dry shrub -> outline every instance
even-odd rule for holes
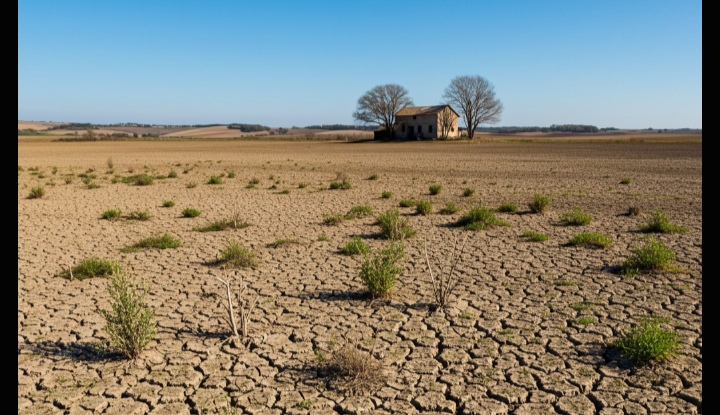
[[[346,343],[340,347],[331,351],[329,357],[325,363],[325,368],[332,379],[332,383],[334,387],[340,390],[345,391],[352,395],[374,390],[382,385],[386,379],[383,362],[373,356],[374,348],[368,352],[360,349],[358,342]]]

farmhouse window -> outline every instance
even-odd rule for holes
[[[413,116],[413,120],[416,120],[416,116]]]
[[[451,127],[451,132],[454,132],[454,127]]]
[[[401,127],[401,131],[404,133],[406,131],[406,127],[404,123],[403,123]]]
[[[421,133],[422,131],[422,126],[418,126],[418,133]]]
[[[430,125],[428,129],[428,132],[432,133],[433,129],[432,125]]]

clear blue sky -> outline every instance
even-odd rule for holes
[[[304,126],[312,124],[354,124],[352,114],[361,95],[376,85],[395,83],[406,87],[416,106],[441,104],[443,91],[455,75],[480,75],[492,83],[504,109],[499,126],[548,126],[552,124],[590,124],[599,127],[636,128],[702,128],[702,4],[701,0],[513,1],[390,1],[346,0],[279,1],[55,1],[18,0],[18,120],[107,123],[132,122],[163,124],[256,123],[277,127]]]

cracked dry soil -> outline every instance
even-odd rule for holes
[[[381,143],[207,141],[58,143],[39,139],[18,139],[18,413],[27,414],[419,414],[702,414],[702,144],[677,138],[664,142],[609,140],[435,142]],[[109,305],[105,279],[66,280],[54,274],[91,256],[111,259],[151,285],[147,303],[155,312],[158,335],[136,361],[121,360],[104,348],[108,338],[98,309]],[[435,213],[452,200],[462,209],[457,214],[416,215],[414,208],[398,208],[418,235],[406,240],[402,269],[391,300],[370,300],[358,275],[361,257],[342,255],[338,249],[358,234],[375,250],[388,246],[371,216],[325,226],[322,214],[346,212],[355,205],[370,205],[376,214],[398,207],[400,199],[429,199]],[[228,341],[222,287],[214,277],[226,275],[213,262],[231,238],[258,255],[257,268],[238,269],[260,300],[250,319],[251,346],[238,348]],[[683,342],[679,355],[666,363],[637,368],[609,344],[643,316],[666,317]],[[319,370],[318,355],[346,341],[355,341],[382,362],[385,380],[374,388],[354,394],[341,390]],[[636,231],[657,208],[689,232],[656,235],[675,252],[679,272],[650,272],[627,280],[616,271],[644,235]],[[448,265],[454,237],[468,237],[458,269],[461,283],[446,312],[433,311],[430,279],[421,245],[424,241],[436,266]],[[511,225],[474,232],[448,226],[477,204],[495,208],[504,203],[516,203],[519,212],[496,214]],[[180,248],[122,253],[120,249],[147,237],[168,233],[182,239]],[[602,232],[613,239],[607,249],[565,246],[580,231]],[[252,226],[215,232],[196,232],[193,228],[228,218],[236,211]],[[135,174],[166,175],[175,169],[178,178],[158,178],[148,187],[112,181],[113,177]],[[583,227],[562,226],[560,216],[577,206],[595,219]],[[107,209],[149,212],[150,221],[99,219]],[[545,214],[528,214],[527,204],[537,192],[553,198]],[[326,190],[340,171],[353,186],[345,190]],[[519,236],[530,229],[550,236],[546,242],[532,243]],[[41,199],[27,199],[31,188],[42,184],[47,192]],[[89,189],[79,174],[94,175],[99,188]],[[198,218],[184,218],[180,213],[189,206],[202,212]],[[300,242],[276,247],[267,245],[283,237]],[[442,184],[442,192],[432,196],[427,189],[432,183]],[[206,184],[212,175],[222,176],[222,184]],[[254,177],[260,179],[256,189],[245,188]],[[639,207],[640,215],[625,215],[630,207]],[[471,197],[462,196],[465,187],[476,190]],[[164,200],[174,200],[174,207],[161,207]]]

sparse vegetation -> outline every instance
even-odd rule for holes
[[[145,174],[139,174],[134,176],[130,176],[128,179],[133,183],[138,186],[142,186],[151,185],[155,182],[152,176]]]
[[[404,199],[399,202],[399,206],[402,207],[415,207],[416,203],[416,201],[411,199]]]
[[[334,181],[330,183],[329,188],[334,190],[339,189],[346,190],[351,188],[352,186],[350,182],[346,179],[341,182],[337,181]]]
[[[152,216],[146,211],[133,211],[128,215],[128,219],[132,220],[145,221],[149,220]]]
[[[109,220],[113,220],[120,219],[122,214],[120,210],[118,209],[111,209],[104,211],[101,216],[102,219]]]
[[[542,233],[534,231],[525,231],[521,236],[522,238],[526,238],[528,240],[532,242],[543,242],[549,239],[550,238],[546,235]]]
[[[359,275],[360,279],[364,282],[370,294],[374,298],[386,298],[391,296],[397,276],[402,271],[396,264],[403,258],[404,250],[402,243],[391,243],[389,247],[373,255],[368,255],[363,261]]]
[[[139,251],[145,249],[170,249],[179,247],[183,243],[180,239],[166,233],[158,237],[152,237],[143,239],[128,247],[122,249],[121,251],[126,253]]]
[[[193,188],[197,187],[197,183],[193,181],[189,182],[186,186],[186,188],[192,189]]]
[[[171,170],[168,174],[167,177],[170,178],[177,178],[178,176],[177,172],[175,170]]]
[[[212,185],[221,184],[222,184],[222,178],[218,176],[212,175],[208,181],[207,183]]]
[[[474,195],[475,194],[475,190],[471,188],[465,188],[463,191],[463,196],[465,197],[469,197]]]
[[[652,363],[660,363],[665,361],[678,354],[682,345],[679,334],[675,332],[662,327],[663,320],[657,319],[643,319],[639,324],[633,327],[612,343],[612,346],[621,349],[637,366],[643,366]]]
[[[528,204],[529,209],[534,213],[544,213],[551,202],[550,198],[539,193],[535,193],[533,201]]]
[[[298,188],[302,189],[307,187],[307,183],[303,182],[301,182],[298,184]]]
[[[32,187],[30,192],[28,196],[26,197],[29,199],[36,199],[44,197],[45,193],[45,189],[41,186],[34,186],[36,187]]]
[[[333,347],[328,358],[321,359],[326,372],[340,385],[339,389],[347,390],[350,394],[355,394],[369,391],[382,385],[386,378],[384,371],[384,365],[382,361],[375,358],[371,352],[367,352],[362,350],[357,343],[352,344],[347,343],[338,348]],[[324,356],[321,351],[318,356]]]
[[[578,234],[574,235],[572,239],[568,243],[569,245],[576,246],[587,246],[599,248],[604,248],[609,247],[612,243],[612,239],[608,236],[604,234],[596,232],[585,232]]]
[[[382,235],[386,238],[392,240],[400,240],[414,236],[416,232],[408,225],[406,220],[400,216],[398,209],[393,209],[385,212],[379,216],[377,218],[376,224],[380,226]]]
[[[327,214],[323,214],[323,222],[325,225],[334,226],[338,225],[344,221],[345,220],[345,216],[339,213],[325,213]]]
[[[461,226],[468,230],[474,230],[474,231],[487,229],[493,226],[510,226],[510,223],[497,219],[493,211],[490,209],[481,205],[478,205],[466,214],[459,218],[455,225],[457,226]]]
[[[100,309],[99,313],[103,316],[106,322],[105,329],[109,335],[111,344],[128,358],[133,359],[139,356],[142,351],[156,336],[156,326],[153,320],[155,312],[144,304],[149,288],[145,283],[137,284],[132,276],[119,268],[115,268],[108,282],[107,290],[111,298],[110,303],[110,309]]]
[[[584,213],[580,208],[575,208],[570,211],[565,213],[561,217],[561,221],[564,225],[571,226],[581,226],[589,223],[594,219],[591,215]]]
[[[327,241],[330,239],[325,235],[319,235],[317,239],[317,241]]]
[[[243,220],[225,219],[213,222],[205,226],[199,227],[195,227],[191,230],[199,232],[213,232],[222,231],[228,229],[241,229],[250,226],[250,224]]]
[[[220,259],[224,264],[225,266],[234,267],[253,267],[257,266],[258,262],[256,254],[243,247],[235,240],[230,240],[225,249],[220,252]]]
[[[597,323],[597,319],[595,317],[587,316],[578,317],[575,321],[576,324],[581,325],[588,325],[595,324]]]
[[[163,200],[162,206],[167,208],[175,206],[175,202],[171,200],[165,200],[164,202]]]
[[[106,277],[112,274],[115,269],[119,269],[119,265],[114,261],[108,259],[104,259],[96,257],[92,257],[83,260],[76,265],[70,268],[62,270],[55,275],[59,277],[71,280],[75,279],[80,280],[97,277]]]
[[[276,248],[287,245],[294,244],[301,244],[300,240],[296,238],[280,238],[266,245],[271,248]]]
[[[368,254],[370,251],[370,246],[365,242],[358,236],[354,236],[352,240],[342,247],[341,252],[347,255]]]
[[[346,218],[358,218],[371,215],[373,214],[373,208],[368,205],[358,205],[351,208],[346,215]]]
[[[498,207],[498,212],[507,213],[514,213],[516,212],[518,208],[516,204],[512,203],[503,203]]]
[[[383,191],[381,194],[381,198],[385,199],[389,199],[392,198],[393,194],[392,192],[388,191]]]
[[[438,274],[433,273],[433,266],[431,265],[427,249],[427,242],[423,243],[424,254],[431,279],[434,301],[438,308],[443,309],[447,307],[454,293],[456,288],[460,281],[460,275],[455,273],[458,264],[461,260],[465,249],[465,244],[467,237],[464,238],[458,253],[458,241],[456,236],[453,247],[449,260],[449,268],[438,265]]]
[[[632,255],[628,257],[621,267],[621,273],[627,277],[632,277],[641,272],[658,270],[675,271],[678,269],[671,263],[675,260],[675,253],[660,240],[656,239],[652,236],[645,238],[643,245],[632,248]]]
[[[626,185],[631,183],[632,182],[630,178],[621,178],[620,182],[618,183]]]
[[[657,209],[646,224],[640,226],[638,231],[646,233],[683,233],[688,231],[688,228],[675,225],[676,224],[671,223],[667,217],[661,209]]]
[[[440,193],[443,187],[439,184],[433,184],[429,187],[429,191],[431,195],[436,195]]]
[[[416,209],[416,213],[422,215],[427,215],[432,213],[432,205],[430,201],[426,200],[418,200],[415,205]]]
[[[197,209],[193,208],[187,208],[182,211],[182,216],[187,218],[191,218],[196,217],[201,215],[201,211]]]
[[[445,207],[439,210],[439,214],[449,215],[457,213],[460,209],[454,202],[450,201],[451,202],[447,202]]]
[[[370,176],[369,176],[368,180],[378,180],[379,177],[378,174],[375,173]]]

